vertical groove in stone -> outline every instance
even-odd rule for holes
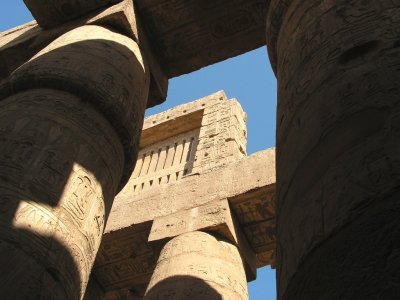
[[[246,278],[242,260],[237,247],[221,237],[203,232],[190,232],[174,238],[166,244],[162,250],[156,267],[146,292],[144,300],[159,299],[181,300],[188,299],[198,300],[202,299],[213,300],[221,299],[232,300],[248,300],[248,295]]]
[[[399,194],[400,165],[400,108],[399,70],[400,54],[398,35],[400,31],[399,5],[392,0],[374,1],[353,1],[351,6],[348,1],[293,0],[289,1],[272,1],[267,24],[270,57],[275,67],[278,81],[277,146],[277,185],[278,207],[277,223],[278,253],[278,289],[279,299],[358,299],[362,298],[393,299],[400,292],[400,281],[394,270],[400,267],[398,252],[400,248],[399,232],[400,225],[395,215],[400,210],[394,199]]]

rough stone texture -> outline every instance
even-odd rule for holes
[[[349,1],[293,0],[289,1],[272,1],[269,13],[268,31],[270,55],[277,74],[279,89],[277,149],[277,185],[278,207],[277,213],[278,281],[279,299],[397,299],[400,291],[399,260],[400,241],[399,206],[400,151],[399,136],[399,72],[398,67],[400,59],[399,37],[400,27],[400,9],[398,1],[387,0],[377,1]]]
[[[70,22],[51,29],[42,29],[34,21],[2,33],[0,33],[0,80],[5,79],[20,66],[26,62],[60,36],[76,28],[86,25],[96,25],[110,28],[114,31],[132,39],[137,42],[148,65],[148,71],[150,74],[150,84],[149,99],[147,103],[147,107],[151,107],[164,101],[166,97],[168,86],[168,80],[154,53],[146,35],[141,28],[144,27],[139,25],[140,21],[132,0],[125,0],[117,4]]]
[[[276,209],[275,196],[275,184],[271,184],[256,188],[243,193],[238,193],[229,199],[230,205],[238,219],[241,228],[246,238],[250,243],[253,250],[256,254],[256,263],[257,267],[269,265],[275,266],[276,231],[275,220]],[[263,167],[267,170],[275,170],[274,161],[274,150],[268,150],[263,154],[265,161],[261,163],[260,169]]]
[[[228,200],[226,199],[221,201],[215,202],[188,210],[184,210],[167,216],[154,219],[150,233],[148,238],[149,242],[166,240],[182,234],[198,230],[203,230],[218,233],[237,245],[238,245],[244,263],[248,281],[253,281],[256,277],[256,255],[248,243],[246,238],[242,232],[239,224],[234,219],[234,215],[230,209]]]
[[[265,19],[270,0],[221,0],[217,1],[203,0],[137,0],[111,0],[107,1],[97,0],[84,1],[80,0],[44,1],[26,0],[27,4],[40,24],[44,26],[44,30],[28,23],[30,30],[26,32],[25,27],[20,29],[26,33],[18,37],[19,43],[0,47],[0,79],[3,72],[8,72],[24,62],[52,40],[75,27],[87,24],[93,24],[105,26],[112,28],[123,34],[136,38],[150,66],[152,79],[148,105],[152,106],[165,101],[168,84],[168,78],[175,77],[241,54],[265,45]],[[67,15],[64,13],[66,3],[71,13]],[[91,12],[94,7],[102,9]],[[69,22],[64,21],[75,19]]]
[[[237,242],[236,234],[228,201],[224,200],[222,201],[216,202],[187,210],[180,211],[174,214],[154,219],[149,237],[149,242],[171,238],[181,234],[202,229],[217,232],[226,237],[233,242]]]
[[[167,243],[162,250],[158,260],[157,265],[148,287],[144,298],[145,300],[158,299],[163,299],[180,300],[189,299],[198,300],[202,299],[217,300],[221,299],[232,300],[247,300],[248,296],[246,279],[244,270],[240,255],[236,246],[222,237],[208,233],[202,232],[190,232],[176,237]]]
[[[212,0],[135,0],[138,12],[142,19],[149,42],[169,78],[185,74],[206,66],[252,50],[265,45],[265,22],[267,10],[270,0],[222,0],[216,1]],[[117,0],[73,0],[64,0],[56,2],[48,0],[25,0],[38,22],[45,28],[52,27],[56,24],[60,24],[79,16],[85,17],[93,8],[107,7],[112,3],[121,2]],[[65,10],[65,3],[68,7],[69,15]],[[126,0],[123,2],[133,2],[133,0]]]
[[[245,115],[235,100],[228,101],[222,91],[205,98],[183,105],[145,119],[141,141],[141,148],[137,165],[129,182],[116,198],[106,229],[94,269],[95,276],[111,297],[113,291],[118,291],[118,295],[127,293],[142,296],[153,272],[157,259],[159,250],[168,239],[177,235],[197,230],[206,230],[220,233],[237,245],[246,268],[247,279],[251,282],[255,277],[255,268],[274,263],[275,221],[274,217],[275,203],[275,178],[274,149],[264,151],[245,158],[246,134]],[[194,136],[192,148],[182,140],[191,141],[193,132],[198,132]],[[233,145],[222,151],[218,151],[223,144]],[[178,157],[188,157],[187,161],[178,159],[179,163],[173,163]],[[167,153],[165,145],[172,145],[171,152]],[[185,175],[181,174],[185,169],[189,170]],[[193,164],[193,169],[184,167]]]
[[[93,11],[113,4],[114,3],[121,2],[121,0],[56,0],[58,1],[50,0],[24,0],[24,2],[31,12],[42,28],[50,28],[84,15]]]
[[[14,91],[24,90],[37,87],[46,87],[66,91],[76,95],[92,103],[96,108],[100,110],[113,126],[119,135],[123,145],[125,154],[124,178],[121,184],[122,187],[131,174],[137,156],[138,144],[148,92],[149,80],[147,72],[147,67],[144,63],[138,46],[132,39],[99,26],[90,25],[75,29],[58,38],[11,74],[9,81]],[[109,57],[113,58],[111,63],[106,63]]]
[[[105,294],[104,290],[93,276],[91,276],[87,286],[83,300],[104,300],[106,295]]]
[[[1,280],[0,299],[79,299],[86,286],[101,238],[107,217],[122,174],[122,160],[114,159],[123,157],[122,145],[108,121],[87,103],[70,94],[54,90],[39,89],[16,94],[0,102],[0,204],[1,234],[0,247]]]
[[[12,73],[6,80],[8,85],[1,84],[0,120],[0,190],[2,235],[0,240],[1,266],[0,278],[3,287],[0,292],[0,299],[79,299],[83,296],[100,243],[105,222],[109,214],[114,196],[130,175],[135,164],[149,85],[147,66],[143,61],[138,45],[132,39],[98,26],[84,26],[73,30],[61,36]]]
[[[169,78],[191,72],[203,67],[252,50],[265,45],[265,22],[267,10],[270,0],[177,0],[173,1],[165,0],[136,0],[136,4],[143,18],[143,22],[153,45],[157,45],[156,51]]]
[[[129,183],[121,193],[129,195],[140,192],[145,189],[157,187],[162,184],[178,181],[184,176],[207,172],[216,169],[245,156],[247,131],[246,130],[246,115],[236,100],[228,101],[225,93],[221,91],[214,94],[186,105],[182,105],[151,117],[147,118],[144,124],[140,145],[141,148],[136,166]]]

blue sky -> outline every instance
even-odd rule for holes
[[[238,99],[248,116],[248,145],[247,150],[249,155],[260,150],[275,146],[276,100],[276,80],[269,63],[266,48],[264,47],[237,57],[170,80],[168,96],[167,101],[163,104],[147,111],[147,115],[153,114],[184,103],[206,96],[219,90],[225,90],[228,97]],[[0,5],[0,32],[32,20],[32,17],[24,5],[22,0],[1,0]],[[249,284],[250,300],[271,300],[276,299],[275,282],[275,271],[267,267],[258,270],[257,280]]]

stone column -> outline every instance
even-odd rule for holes
[[[14,72],[8,80],[13,94],[0,101],[0,266],[0,299],[80,299],[83,295],[100,242],[105,222],[110,211],[114,196],[129,177],[136,160],[138,141],[148,94],[148,74],[137,45],[133,40],[107,29],[96,26],[83,26],[63,35]]]
[[[241,257],[236,246],[219,235],[197,231],[183,234],[174,238],[167,243],[162,250],[155,269],[144,298],[146,300],[159,299],[182,300],[190,299],[195,300],[205,299],[210,300],[224,299],[234,300],[238,299],[247,300],[248,298],[246,277]]]
[[[400,291],[400,203],[399,199],[400,165],[400,39],[400,9],[398,1],[388,0],[327,1],[323,0],[272,0],[268,16],[267,36],[270,58],[278,79],[277,157],[277,194],[278,198],[277,227],[278,299],[396,299]]]

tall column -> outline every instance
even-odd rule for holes
[[[85,26],[73,30],[59,38],[14,72],[9,79],[14,94],[0,102],[0,299],[80,299],[83,295],[100,242],[105,222],[110,211],[114,196],[129,177],[135,162],[138,148],[138,140],[147,99],[149,81],[148,74],[137,44],[131,39],[107,29],[97,26]]]
[[[278,288],[279,299],[396,299],[400,291],[400,195],[399,191],[400,173],[400,39],[400,7],[398,1],[384,0],[327,1],[323,0],[273,0],[268,14],[267,37],[270,57],[278,79],[277,152],[277,184],[278,210],[277,214]]]
[[[248,298],[246,277],[242,260],[237,247],[230,242],[220,236],[198,231],[183,234],[174,238],[167,243],[162,250],[155,269],[144,298],[146,300],[160,299],[181,300],[191,299],[192,300],[218,300],[222,299],[231,300],[247,300]]]

